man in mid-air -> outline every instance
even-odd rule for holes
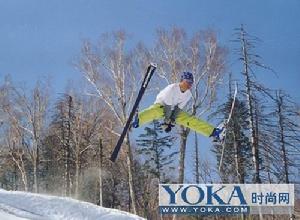
[[[190,90],[193,84],[194,80],[193,74],[189,72],[183,72],[181,75],[181,79],[179,83],[174,83],[169,85],[165,88],[159,92],[153,105],[142,111],[136,114],[132,126],[135,128],[154,120],[163,119],[164,120],[162,125],[165,131],[166,132],[170,132],[172,128],[177,124],[191,129],[205,136],[209,137],[213,137],[215,141],[221,141],[225,130],[223,125],[216,127],[194,116],[193,116],[182,110],[186,105],[192,96],[192,94]]]

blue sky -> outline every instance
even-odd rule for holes
[[[278,72],[278,78],[266,73],[261,79],[274,88],[281,88],[286,90],[300,101],[300,96],[297,91],[297,87],[300,81],[300,68],[298,60],[300,53],[300,27],[299,23],[300,17],[300,1],[296,0],[253,0],[249,1],[233,0],[191,0],[187,1],[161,0],[148,1],[144,0],[31,0],[24,1],[20,0],[0,0],[0,76],[10,73],[15,78],[26,81],[30,84],[38,77],[49,74],[53,77],[54,87],[57,92],[62,92],[67,80],[80,77],[71,64],[72,60],[79,54],[82,39],[96,39],[100,34],[124,28],[131,36],[133,41],[142,41],[149,45],[154,44],[155,29],[159,27],[170,27],[174,25],[184,28],[189,34],[208,27],[214,28],[218,32],[219,40],[227,46],[234,46],[228,42],[232,39],[233,29],[243,23],[249,32],[263,40],[257,51],[263,58],[266,63]]]
[[[285,89],[300,104],[300,97],[298,89],[300,81],[300,64],[299,60],[300,54],[300,0],[294,0],[187,0],[183,1],[175,0],[78,0],[0,0],[0,76],[2,81],[5,74],[11,74],[13,79],[17,81],[25,81],[29,86],[37,79],[47,75],[52,76],[55,93],[63,92],[68,80],[79,80],[81,76],[70,63],[79,55],[82,39],[89,39],[94,40],[103,33],[123,29],[129,33],[133,42],[142,41],[148,45],[154,44],[155,30],[160,27],[168,28],[174,26],[182,27],[190,34],[202,29],[211,28],[216,29],[220,41],[232,50],[233,29],[239,27],[242,22],[249,33],[260,38],[263,42],[259,44],[256,52],[262,56],[266,64],[273,68],[277,72],[278,77],[269,72],[263,74],[258,78],[269,87]],[[240,71],[237,66],[231,65],[232,71],[236,73]],[[232,58],[229,62],[234,63]]]

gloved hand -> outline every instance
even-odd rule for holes
[[[164,123],[163,122],[162,127],[166,133],[170,132],[175,125],[175,123],[173,123],[170,121]]]

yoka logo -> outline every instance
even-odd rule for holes
[[[294,184],[159,184],[159,208],[161,214],[195,214],[199,215],[218,214],[259,214],[257,213],[268,214],[272,213],[275,214],[289,214],[293,212],[294,200]]]
[[[205,203],[205,205],[227,205],[231,204],[231,200],[234,198],[238,199],[240,203],[239,205],[247,205],[246,201],[242,192],[240,186],[229,187],[231,188],[225,190],[226,186],[214,187],[211,185],[202,186],[198,185],[186,185],[188,186],[180,185],[176,185],[179,187],[176,189],[172,189],[171,185],[161,185],[166,191],[169,195],[170,200],[169,205],[177,205],[176,198],[181,198],[182,201],[190,205],[199,205]],[[228,198],[223,197],[229,194],[221,192],[226,190],[231,191]],[[187,196],[191,194],[193,196]]]
[[[247,205],[246,201],[242,192],[240,186],[236,186],[230,187],[226,186],[200,185],[171,185],[166,184],[160,186],[168,193],[169,197],[169,205],[184,205],[183,202],[189,205],[230,205],[232,200],[238,201],[238,204],[235,203],[235,205]]]

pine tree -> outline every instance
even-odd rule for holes
[[[244,119],[248,116],[247,108],[245,103],[236,98],[231,118],[227,126],[227,131],[226,138],[224,144],[224,152],[222,164],[220,165],[221,156],[222,152],[222,146],[216,143],[212,151],[216,154],[218,165],[221,167],[220,172],[222,182],[227,183],[239,182],[240,183],[245,183],[250,174],[246,171],[250,163],[251,157],[251,151],[250,147],[249,140],[246,135],[246,132],[248,128],[248,123]],[[224,120],[228,118],[232,107],[233,98],[228,98],[228,100],[225,104],[221,105],[217,111],[214,115],[217,115]]]
[[[158,121],[153,121],[149,126],[144,128],[144,133],[140,134],[137,140],[138,147],[137,152],[142,158],[142,163],[137,161],[135,165],[136,181],[138,183],[139,189],[140,194],[137,194],[140,202],[138,203],[142,204],[141,214],[149,219],[158,219],[157,210],[158,203],[157,199],[158,195],[158,183],[165,182],[171,182],[171,178],[168,174],[170,170],[175,169],[172,165],[174,161],[174,156],[179,153],[171,149],[173,145],[174,141],[174,137],[169,135],[165,135]]]
[[[73,135],[74,113],[74,106],[73,97],[69,95],[65,94],[56,104],[55,108],[56,112],[50,125],[51,129],[58,139],[60,144],[58,150],[60,154],[58,163],[64,163],[60,165],[64,168],[63,178],[64,180],[64,193],[67,197],[71,195],[71,191],[72,179],[74,167],[74,157],[72,149],[73,141]]]
[[[166,176],[164,172],[165,169],[171,169],[174,167],[170,166],[174,160],[174,156],[179,152],[170,150],[174,142],[174,138],[169,135],[162,135],[163,131],[158,120],[151,123],[152,127],[145,127],[145,133],[139,135],[139,139],[137,141],[139,148],[137,152],[145,157],[144,168],[148,170],[157,178],[161,181],[167,181]]]
[[[292,174],[296,172],[297,168],[299,165],[297,158],[300,152],[298,146],[300,140],[299,136],[300,132],[300,127],[297,123],[297,111],[295,103],[292,101],[291,97],[286,94],[282,91],[276,91],[276,95],[274,100],[275,104],[274,109],[270,114],[274,119],[274,128],[270,131],[273,136],[272,144],[273,142],[273,148],[276,149],[276,161],[273,165],[273,169],[278,182],[283,183],[290,183],[294,181],[291,177],[293,176]]]

